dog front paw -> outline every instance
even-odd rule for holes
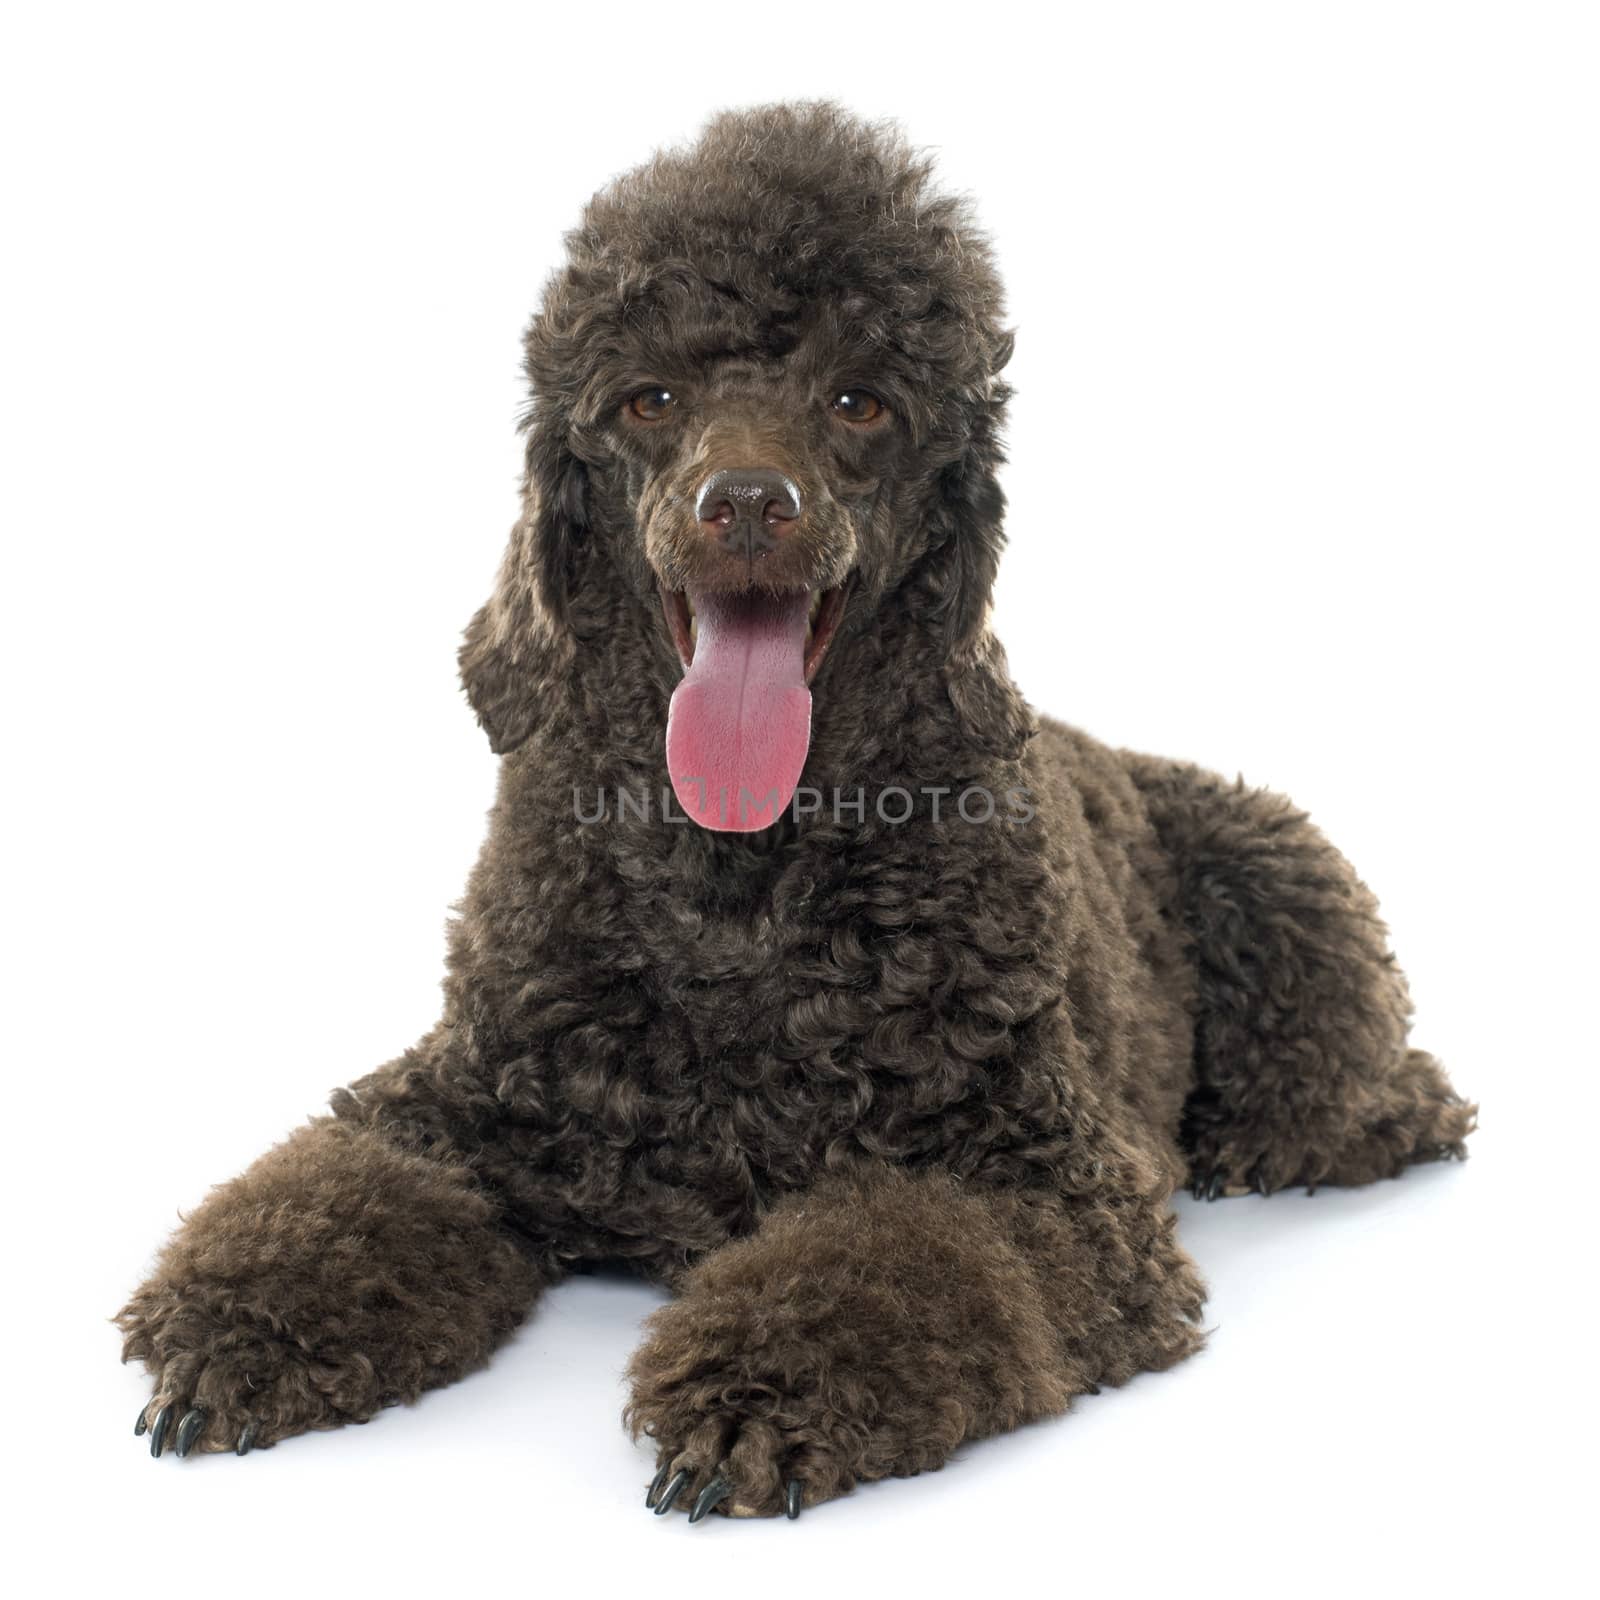
[[[481,1365],[526,1311],[543,1280],[540,1269],[498,1222],[496,1207],[466,1168],[399,1148],[368,1129],[323,1118],[299,1130],[240,1176],[211,1193],[162,1252],[156,1270],[115,1319],[124,1332],[123,1357],[145,1363],[156,1389],[136,1424],[158,1456],[170,1441],[179,1454],[264,1446],[294,1434],[368,1420],[387,1404],[410,1400]]]
[[[785,1391],[744,1364],[680,1379],[680,1367],[659,1336],[641,1351],[631,1367],[634,1389],[626,1418],[636,1437],[645,1434],[657,1444],[657,1470],[644,1502],[660,1516],[674,1509],[688,1512],[690,1521],[697,1524],[713,1511],[732,1516],[798,1516],[803,1508],[847,1492],[859,1478],[858,1465],[840,1445],[849,1436],[816,1393]]]
[[[791,1519],[797,1518],[807,1501],[807,1482],[793,1470],[785,1476],[785,1465],[795,1453],[777,1431],[759,1422],[729,1416],[708,1421],[697,1429],[683,1450],[669,1444],[658,1453],[661,1464],[647,1491],[644,1505],[660,1516],[674,1509],[687,1511],[690,1523],[699,1523],[714,1509],[736,1516],[774,1516],[780,1508]],[[812,1486],[811,1500],[824,1497]]]
[[[190,1285],[183,1293],[164,1285],[150,1285],[138,1292],[116,1319],[124,1332],[124,1360],[142,1360],[154,1379],[154,1394],[137,1415],[134,1433],[149,1438],[150,1454],[234,1451],[241,1456],[299,1433],[368,1420],[386,1401],[378,1391],[373,1364],[354,1352],[320,1341],[314,1351],[299,1342],[284,1324],[270,1327],[241,1314],[226,1289]]]
[[[635,1437],[646,1436],[656,1444],[657,1470],[645,1503],[658,1514],[684,1509],[696,1523],[714,1511],[727,1516],[798,1516],[802,1510],[847,1493],[859,1483],[935,1469],[945,1463],[962,1437],[964,1417],[934,1384],[888,1389],[871,1362],[852,1363],[813,1328],[761,1326],[759,1303],[739,1304],[691,1295],[658,1311],[628,1371],[633,1389],[625,1417]]]

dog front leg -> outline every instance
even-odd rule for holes
[[[411,1399],[480,1365],[527,1312],[547,1275],[498,1224],[497,1207],[465,1166],[405,1148],[374,1129],[324,1117],[303,1128],[203,1201],[165,1248],[153,1273],[116,1318],[124,1334],[124,1358],[142,1361],[153,1378],[154,1396],[138,1415],[136,1433],[150,1432],[151,1451],[248,1450],[306,1430],[368,1420],[383,1405]]]
[[[630,1368],[629,1426],[656,1441],[658,1471],[646,1501],[657,1510],[789,1516],[864,1482],[939,1468],[960,1444],[1065,1410],[1073,1396],[1173,1363],[1196,1347],[1203,1291],[1193,1267],[1173,1241],[1171,1215],[1160,1202],[1075,1200],[967,1185],[946,1173],[865,1164],[782,1200],[752,1235],[716,1250],[687,1275],[680,1298],[656,1314]]]

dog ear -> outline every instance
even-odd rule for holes
[[[947,693],[969,739],[984,753],[1002,761],[1019,761],[1029,740],[1038,732],[1037,720],[1010,676],[1005,653],[998,639],[985,626],[974,655],[964,666],[947,663],[944,676]]]
[[[949,696],[969,736],[987,753],[1004,760],[1016,760],[1036,728],[1034,718],[1010,678],[1003,650],[988,626],[991,597],[1004,544],[1005,499],[997,476],[1004,459],[999,434],[1010,389],[996,378],[972,419],[967,448],[940,476],[936,541],[930,553],[935,604],[943,625],[944,675]],[[995,372],[1010,358],[1013,337],[1006,333],[998,342]]]
[[[940,472],[931,548],[936,604],[944,622],[946,657],[956,663],[973,656],[986,629],[991,594],[1005,542],[1004,525],[1005,499],[997,477],[1005,458],[1000,436],[1011,391],[999,375],[1014,354],[1014,333],[1008,331],[989,334],[987,377],[968,401],[965,438],[958,453]]]
[[[496,753],[505,754],[523,744],[537,723],[542,690],[571,651],[570,610],[588,534],[586,467],[566,448],[564,433],[549,419],[536,414],[530,427],[522,518],[514,526],[491,599],[471,618],[459,655],[461,679],[469,700]]]
[[[940,582],[946,658],[955,665],[972,658],[986,629],[992,591],[1005,541],[1004,524],[1005,499],[997,475],[1003,456],[986,421],[982,437],[975,437],[965,453],[942,472],[939,485],[943,540],[935,552]]]

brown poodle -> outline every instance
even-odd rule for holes
[[[529,333],[526,499],[492,597],[470,624],[461,657],[466,692],[504,763],[488,838],[453,927],[443,1019],[414,1049],[356,1084],[192,1215],[117,1320],[156,1387],[137,1424],[155,1453],[249,1448],[371,1416],[482,1365],[549,1287],[582,1263],[622,1262],[675,1290],[632,1363],[628,1420],[657,1447],[652,1507],[789,1516],[863,1482],[940,1467],[962,1442],[1066,1410],[1073,1397],[1176,1362],[1197,1347],[1204,1285],[1174,1236],[1173,1190],[1187,1181],[1203,1196],[1371,1181],[1462,1150],[1474,1117],[1431,1057],[1407,1046],[1408,997],[1369,891],[1290,803],[1192,767],[1112,750],[1025,707],[985,621],[1002,542],[999,441],[1011,339],[988,246],[897,136],[822,105],[725,114],[695,144],[623,177],[591,202]]]

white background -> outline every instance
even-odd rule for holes
[[[8,1571],[26,1593],[430,1594],[1072,1593],[1079,1595],[1576,1592],[1592,1438],[1593,866],[1592,554],[1597,518],[1597,48],[1590,7],[1517,4],[716,7],[675,7],[235,6],[13,7],[0,42],[6,744],[7,1397]],[[444,917],[477,848],[495,767],[453,681],[457,634],[486,591],[516,505],[519,332],[586,194],[722,105],[818,93],[900,120],[978,200],[1008,276],[1019,337],[1000,630],[1031,699],[1112,741],[1185,756],[1292,792],[1382,896],[1418,1002],[1417,1036],[1484,1105],[1473,1160],[1364,1191],[1180,1206],[1184,1237],[1212,1283],[1208,1352],[913,1481],[878,1485],[790,1524],[652,1519],[641,1506],[649,1461],[620,1431],[621,1370],[655,1294],[608,1278],[561,1288],[488,1372],[372,1424],[251,1457],[152,1461],[130,1430],[147,1391],[107,1324],[178,1212],[434,1020]]]

